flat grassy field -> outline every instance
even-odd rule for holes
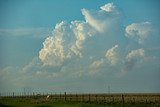
[[[58,101],[48,100],[38,99],[34,100],[36,99],[26,98],[4,98],[0,100],[0,107],[105,107],[103,104],[90,103],[80,102],[72,102]],[[106,105],[106,107],[107,107],[109,106]]]
[[[158,94],[117,94],[58,94],[54,95],[53,93],[47,100],[46,97],[48,95],[35,96],[37,95],[27,96],[16,96],[0,97],[0,107],[160,107],[160,95]]]

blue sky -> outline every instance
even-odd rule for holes
[[[53,1],[49,0],[45,1],[42,0],[38,1],[36,0],[32,1],[33,0],[24,1],[18,0],[14,1],[8,0],[4,1],[5,0],[1,1],[1,8],[0,12],[3,17],[0,18],[1,23],[0,27],[3,28],[28,27],[51,27],[55,26],[56,23],[61,21],[64,20],[70,21],[75,20],[83,20],[83,17],[80,10],[83,8],[96,9],[97,9],[104,4],[108,2],[112,2],[116,5],[118,5],[120,9],[122,9],[125,14],[125,17],[127,17],[127,22],[131,23],[131,21],[138,21],[151,20],[157,23],[158,23],[158,18],[159,14],[160,14],[158,10],[159,8],[159,1],[157,0],[152,1],[150,0],[143,0],[136,2],[138,1],[128,0],[123,1],[113,0],[104,0],[92,2],[90,1],[68,0],[63,1],[59,0],[55,0]],[[135,16],[139,15],[139,17]]]
[[[95,1],[79,0],[30,0],[25,1],[21,0],[2,0],[0,3],[0,69],[0,92],[16,92],[23,91],[23,88],[28,88],[28,91],[62,92],[66,91],[69,92],[107,92],[108,86],[110,86],[112,92],[160,92],[160,83],[159,85],[160,69],[160,24],[159,20],[160,18],[159,7],[160,3],[159,0],[126,0],[122,1],[118,0],[99,0]]]

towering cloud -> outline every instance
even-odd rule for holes
[[[45,66],[45,70],[49,66],[58,67],[56,70],[68,72],[73,71],[72,68],[76,72],[80,71],[80,73],[85,73],[91,70],[95,73],[98,71],[106,71],[107,68],[109,71],[113,71],[117,70],[117,73],[121,69],[128,71],[132,69],[144,58],[149,56],[148,51],[144,44],[148,41],[152,41],[154,36],[157,35],[155,27],[149,22],[134,23],[129,25],[123,30],[121,22],[122,15],[118,8],[112,3],[108,3],[103,6],[101,6],[99,10],[94,10],[82,9],[82,13],[85,19],[84,21],[71,21],[70,23],[63,21],[57,24],[56,25],[51,35],[44,40],[43,44],[43,48],[39,52],[39,59],[43,62],[43,66]],[[131,40],[137,41],[132,44],[128,44]],[[129,49],[128,47],[133,47]]]
[[[43,48],[41,49],[39,53],[39,57],[44,64],[45,65],[61,66],[65,61],[74,57],[81,58],[82,58],[84,53],[86,55],[89,53],[87,49],[88,48],[92,47],[94,44],[96,48],[97,46],[95,45],[97,45],[96,41],[93,41],[95,35],[96,36],[99,38],[101,38],[103,39],[105,34],[100,32],[107,32],[105,33],[109,35],[110,33],[110,29],[114,27],[113,26],[115,27],[115,23],[116,25],[119,20],[116,18],[119,18],[118,10],[116,10],[116,6],[115,6],[111,3],[110,3],[101,7],[101,10],[97,11],[91,11],[86,9],[82,9],[82,14],[84,15],[85,19],[85,21],[73,21],[70,23],[63,21],[60,23],[56,24],[55,28],[53,31],[52,35],[47,38],[46,39],[43,44]],[[93,45],[91,47],[91,43],[90,45],[86,42],[91,42],[91,40]],[[99,36],[103,36],[102,37],[98,37]],[[103,50],[98,50],[101,51]]]
[[[107,49],[106,55],[105,55],[107,59],[111,65],[115,65],[116,64],[118,60],[117,51],[118,45],[115,45],[115,46],[108,50]]]
[[[84,87],[88,92],[93,86],[93,90],[95,93],[95,87],[100,87],[100,92],[105,91],[106,84],[113,84],[113,86],[123,85],[124,81],[129,80],[134,76],[138,80],[135,83],[141,79],[140,75],[142,74],[149,77],[151,73],[154,79],[154,77],[159,75],[160,67],[160,34],[158,29],[150,22],[145,22],[133,23],[126,26],[123,25],[123,19],[121,11],[113,3],[109,3],[102,6],[98,10],[94,10],[82,9],[82,13],[84,16],[84,20],[80,21],[77,20],[69,22],[64,21],[57,23],[52,32],[43,42],[43,47],[39,51],[39,55],[34,58],[27,64],[20,68],[12,67],[9,66],[3,69],[0,69],[0,84],[7,82],[7,86],[14,86],[16,90],[18,85],[24,88],[23,84],[28,84],[39,89],[39,87],[43,89],[53,90],[58,92],[66,91],[71,92],[72,90],[76,91],[83,88],[78,87]],[[8,30],[0,29],[0,35],[29,35],[39,37],[39,35],[48,34],[46,29],[41,28],[37,29],[30,29]],[[131,81],[126,81],[128,82],[127,86],[133,82]],[[0,88],[6,87],[3,84]],[[115,78],[118,76],[124,78]],[[153,71],[155,74],[154,76]]]
[[[56,25],[54,31],[53,29],[53,34],[47,38],[46,39],[43,44],[43,47],[39,53],[39,58],[45,63],[43,64],[50,65],[59,66],[67,59],[69,59],[73,57],[74,56],[78,57],[82,57],[82,55],[81,51],[83,47],[82,46],[82,45],[86,38],[89,38],[87,37],[92,36],[93,31],[92,30],[88,24],[82,21],[74,21],[69,24],[69,23],[62,21],[63,22],[59,23]]]

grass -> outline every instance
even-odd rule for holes
[[[123,107],[122,99],[120,95],[114,95],[111,97],[107,97],[107,94],[104,101],[104,95],[100,95],[97,97],[95,97],[95,95],[90,95],[90,100],[87,98],[89,98],[87,95],[85,96],[83,102],[82,99],[83,97],[80,95],[76,97],[73,95],[70,96],[67,96],[67,101],[64,100],[64,96],[60,99],[56,99],[60,96],[53,96],[50,99],[46,100],[46,97],[38,96],[40,97],[31,96],[33,97],[0,97],[0,107]],[[124,98],[124,107],[159,107],[160,105],[160,98],[159,94],[157,95],[148,95],[147,97],[144,95],[128,95],[126,94]],[[112,99],[114,96],[114,100]],[[134,101],[133,99],[134,97]],[[97,101],[96,99],[97,98]]]
[[[3,98],[5,99],[0,99],[0,107],[104,107],[104,105],[92,103],[78,102],[69,102],[59,101],[55,101],[49,100],[49,101],[41,99],[37,99],[25,98]]]
[[[14,98],[16,99],[4,99],[2,100],[1,98],[0,103],[0,107],[122,107],[122,105],[119,101],[119,103],[115,103],[114,106],[112,103],[104,104],[106,103],[94,102],[89,103],[85,102],[72,102],[56,101],[56,102],[51,100],[49,101],[38,100],[30,99],[20,99]],[[146,104],[136,104],[136,106],[130,103],[126,104],[125,103],[125,107],[157,107],[159,106],[151,105],[146,106]]]

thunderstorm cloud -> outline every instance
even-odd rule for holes
[[[92,68],[98,68],[103,71],[104,67],[109,68],[112,72],[112,68],[117,67],[121,73],[120,69],[124,69],[128,71],[134,68],[137,62],[138,63],[140,59],[147,57],[151,57],[153,54],[147,54],[148,50],[143,44],[148,41],[148,39],[152,40],[157,34],[157,30],[151,22],[147,22],[133,23],[128,25],[124,28],[121,23],[122,19],[122,14],[120,10],[112,3],[108,3],[103,6],[101,6],[99,10],[94,10],[82,9],[82,13],[84,16],[85,21],[78,21],[78,20],[70,22],[63,21],[59,23],[57,23],[51,35],[44,40],[43,44],[43,48],[39,52],[39,59],[43,62],[43,66],[50,66],[63,68],[63,70],[68,68],[68,66],[75,66],[80,69],[77,69],[76,72],[79,71],[86,73],[86,71],[93,70],[91,71],[98,70]],[[77,65],[73,65],[72,61],[76,61]],[[133,45],[129,43],[135,41]],[[82,63],[85,62],[85,68]],[[128,49],[128,47],[135,47],[133,48]],[[122,42],[122,39],[127,40]],[[113,64],[115,66],[109,66]],[[136,44],[137,48],[135,46]]]
[[[119,75],[123,74],[124,78],[127,75],[131,76],[135,72],[139,71],[137,75],[141,74],[142,71],[144,74],[150,70],[154,69],[154,72],[159,72],[160,56],[160,34],[158,28],[151,22],[145,20],[141,22],[133,22],[125,25],[123,24],[124,16],[123,12],[115,5],[112,3],[107,3],[106,5],[100,6],[98,10],[88,9],[83,8],[81,11],[83,16],[84,20],[76,20],[69,22],[65,20],[60,22],[55,25],[52,31],[44,40],[42,46],[39,51],[37,56],[31,61],[27,64],[23,66],[20,70],[18,68],[18,78],[14,79],[11,75],[14,74],[10,67],[5,69],[1,69],[0,76],[1,82],[5,81],[10,82],[4,78],[5,72],[8,69],[7,76],[15,81],[15,84],[23,84],[24,81],[27,84],[33,83],[40,87],[42,85],[38,82],[41,81],[43,85],[49,84],[48,81],[54,81],[49,83],[51,84],[55,83],[57,87],[54,89],[62,89],[68,87],[68,91],[72,86],[76,86],[73,88],[80,89],[79,86],[90,87],[99,86],[100,84],[99,80],[105,82],[106,80],[112,82],[112,78],[116,81],[118,81],[116,77]],[[9,31],[3,30],[2,34]],[[40,29],[41,31],[46,30],[44,29]],[[37,33],[39,30],[37,28]],[[14,31],[15,33],[18,31]],[[88,82],[89,86],[86,82]],[[56,84],[61,83],[63,84]],[[32,31],[32,29],[29,30]],[[152,64],[149,63],[152,62]],[[8,72],[12,73],[10,74]],[[20,79],[23,78],[23,80]],[[68,83],[68,85],[65,84]]]

